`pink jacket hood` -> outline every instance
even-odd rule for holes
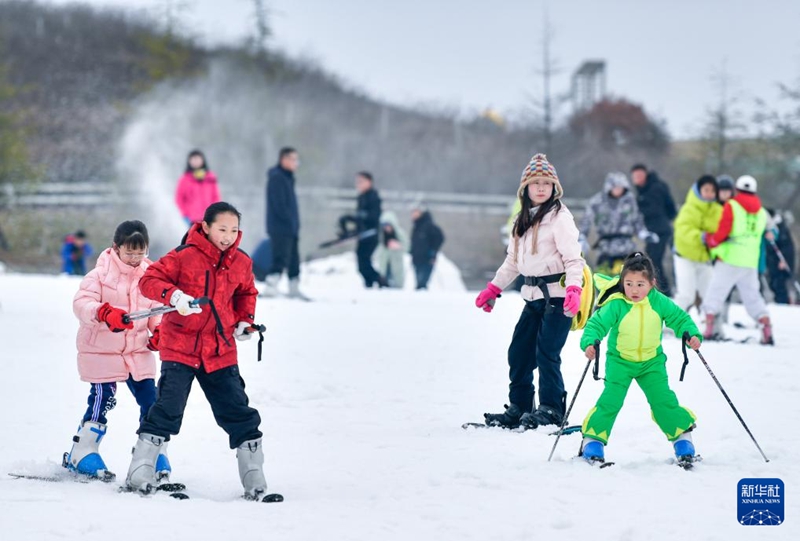
[[[128,313],[158,307],[159,303],[150,300],[141,295],[137,284],[151,262],[147,258],[137,267],[132,267],[122,262],[111,247],[100,254],[95,268],[84,277],[73,301],[73,310],[80,323],[76,341],[78,368],[81,380],[93,383],[100,383],[126,380],[131,374],[136,381],[156,377],[155,355],[146,347],[150,334],[160,323],[160,316],[134,322],[134,329],[118,333],[112,333],[106,324],[97,320],[97,310],[105,302]]]

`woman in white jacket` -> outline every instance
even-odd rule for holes
[[[535,428],[540,425],[556,425],[561,423],[564,415],[566,394],[560,368],[561,360],[560,354],[570,329],[572,317],[579,310],[584,262],[579,241],[579,234],[573,216],[560,200],[563,193],[556,171],[543,154],[535,154],[523,172],[518,193],[522,209],[513,227],[506,258],[493,279],[476,299],[476,306],[490,313],[497,297],[521,274],[526,280],[521,292],[526,305],[516,326],[508,352],[510,375],[509,405],[504,413],[484,414],[487,425],[495,426]],[[539,407],[534,409],[533,371],[539,368]]]

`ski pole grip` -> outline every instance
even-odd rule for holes
[[[195,307],[201,305],[205,305],[210,303],[210,299],[208,297],[204,296],[204,297],[195,298],[194,300],[190,302],[190,306]]]
[[[249,334],[257,332],[263,333],[266,332],[266,326],[262,324],[253,324],[243,330],[245,334]]]

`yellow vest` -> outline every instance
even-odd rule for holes
[[[731,199],[728,203],[731,207],[733,214],[733,220],[731,232],[726,240],[712,251],[713,255],[719,258],[726,263],[738,267],[758,268],[760,259],[762,238],[767,222],[767,214],[763,207],[755,214],[748,213],[737,201]]]

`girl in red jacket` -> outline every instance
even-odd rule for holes
[[[156,486],[155,467],[159,450],[172,435],[178,434],[192,383],[196,378],[209,402],[216,421],[229,436],[230,448],[236,449],[240,475],[246,498],[258,500],[265,494],[267,486],[262,468],[264,460],[259,412],[248,405],[244,382],[239,373],[235,340],[251,339],[248,329],[253,323],[257,295],[250,257],[238,248],[242,234],[239,229],[240,213],[230,204],[218,201],[207,208],[202,222],[191,226],[184,243],[150,266],[140,281],[140,288],[144,296],[173,306],[178,310],[165,315],[162,320],[159,347],[162,362],[156,402],[141,423],[126,482],[129,488],[149,494]],[[210,302],[206,307],[194,306],[193,301],[199,297],[208,297]]]

